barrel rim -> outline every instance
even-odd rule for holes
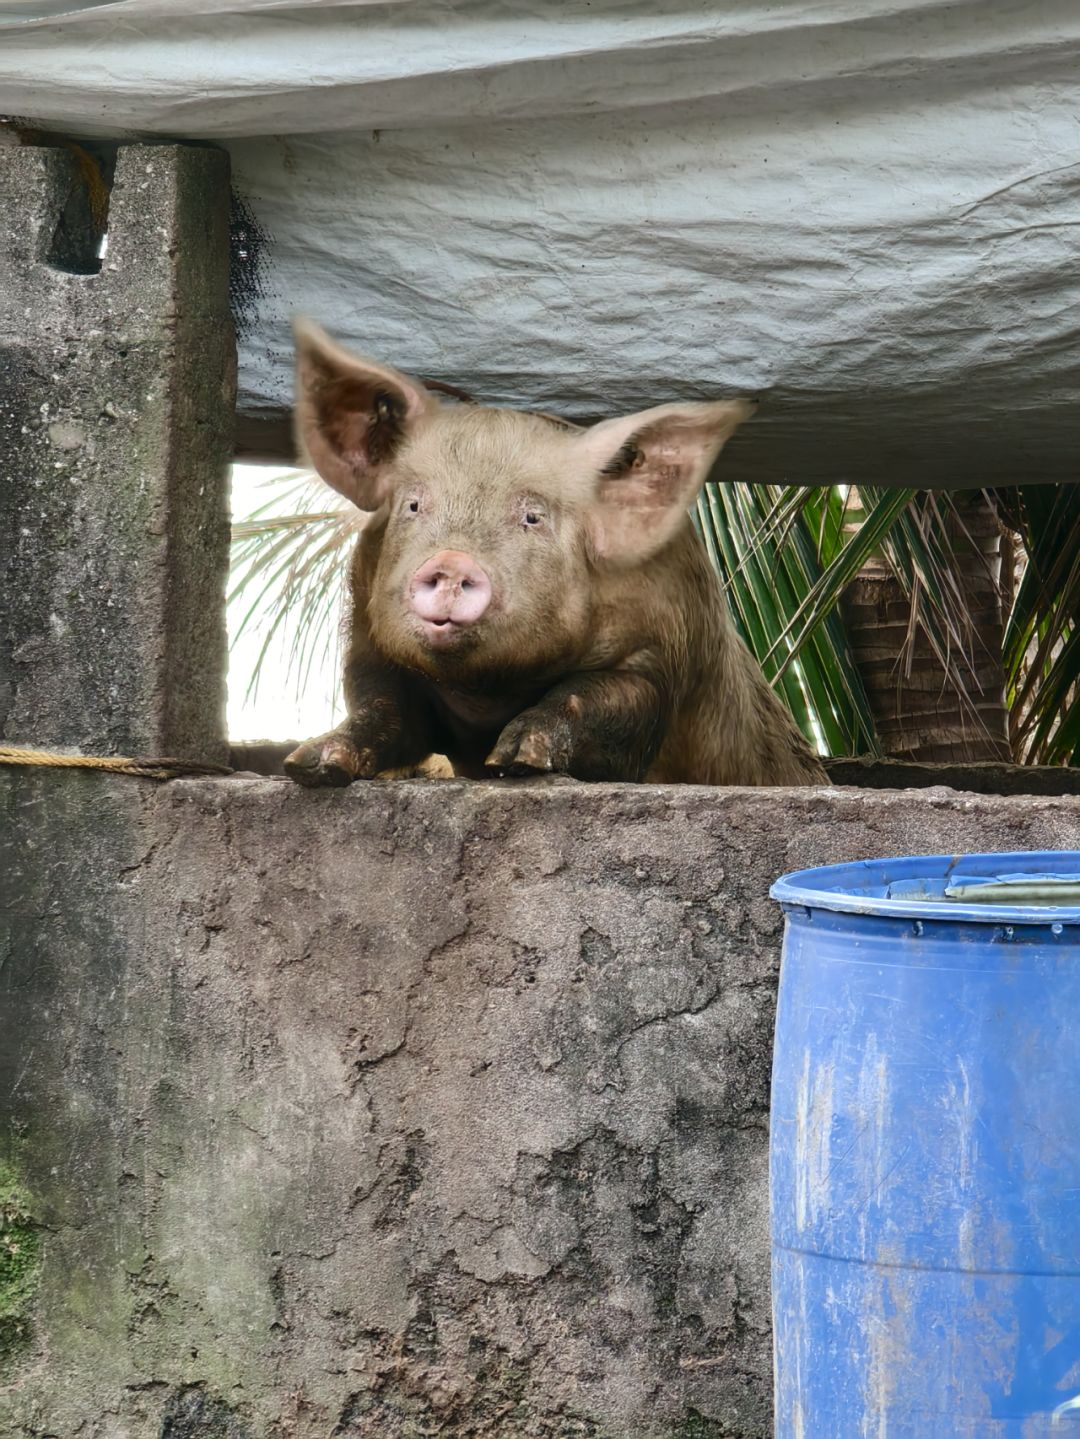
[[[936,877],[943,879],[960,867],[973,876],[1009,868],[1035,876],[1048,870],[1074,872],[1080,880],[1080,850],[990,852],[883,857],[792,871],[778,878],[770,888],[769,895],[788,911],[792,909],[824,910],[850,914],[948,922],[967,921],[986,924],[1080,925],[1080,905],[1030,905],[999,903],[968,903],[929,898],[898,898],[847,892],[843,888],[856,889],[858,876],[884,887],[898,880]]]

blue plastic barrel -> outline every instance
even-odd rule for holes
[[[1080,852],[898,858],[811,869],[783,877],[771,890],[787,914],[774,1058],[770,1136],[776,1439],[1080,1439]]]

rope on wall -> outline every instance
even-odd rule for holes
[[[171,758],[144,758],[71,755],[0,745],[0,765],[90,769],[163,781],[186,776],[227,776],[234,772],[227,766],[195,763]]]

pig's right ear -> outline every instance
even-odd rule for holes
[[[334,344],[321,328],[306,319],[293,322],[297,348],[296,430],[300,445],[323,480],[365,512],[376,510],[390,490],[390,463],[407,431],[439,407],[438,402],[420,383],[391,368],[354,355]]]

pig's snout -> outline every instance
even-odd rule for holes
[[[411,609],[423,622],[425,634],[432,642],[450,638],[456,630],[476,623],[487,610],[491,600],[491,583],[489,577],[470,555],[456,551],[442,551],[431,557],[413,576],[408,587],[408,602]]]

